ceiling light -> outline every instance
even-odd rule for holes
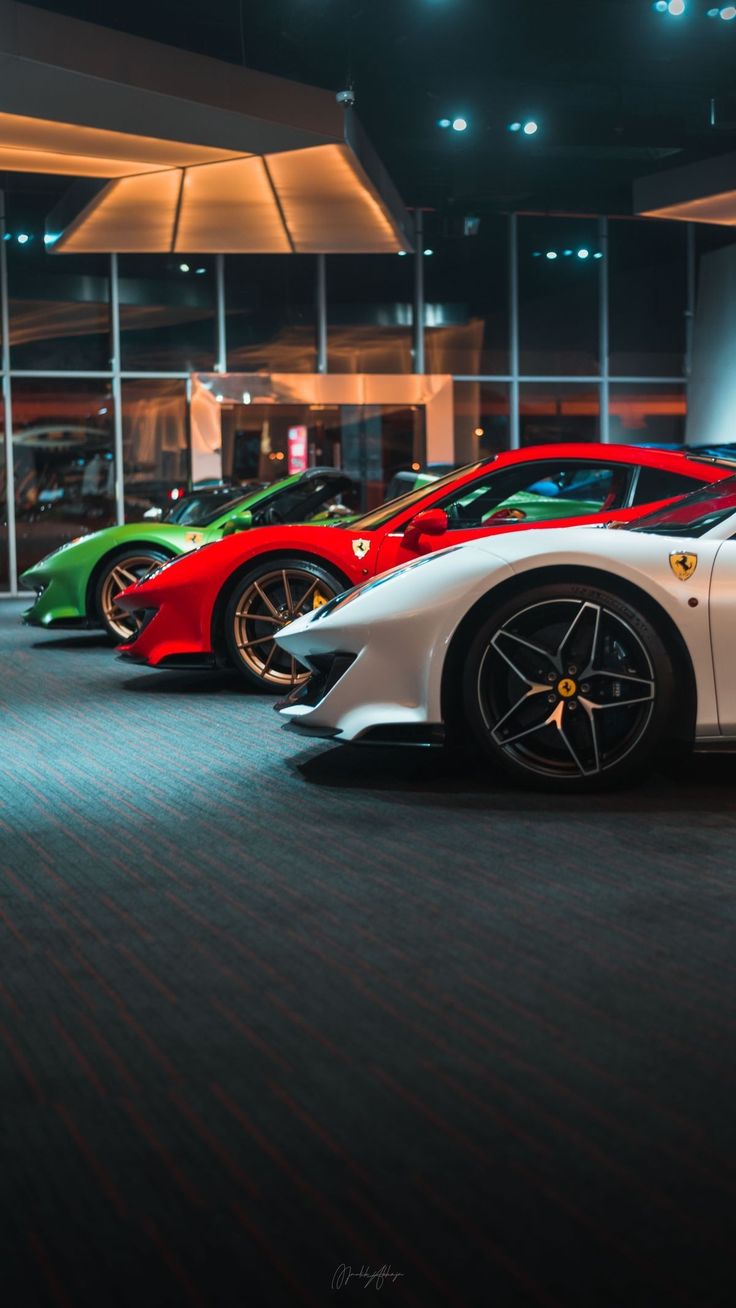
[[[582,260],[588,259],[590,253],[588,249],[584,247],[580,247],[577,252],[577,257]]]
[[[594,259],[599,260],[603,258],[603,253],[599,251],[594,254]]]
[[[474,429],[474,435],[479,438],[484,435],[484,430],[480,425]]]
[[[556,260],[558,256],[556,251],[551,250],[546,252],[546,258],[549,260]]]
[[[571,249],[566,249],[562,252],[565,257],[569,257],[573,255],[573,250]]]
[[[466,130],[468,126],[468,123],[466,119],[462,117],[456,117],[452,122],[452,129],[457,132],[462,132]]]
[[[107,407],[100,407],[98,410],[98,414],[101,415],[105,415],[109,412]]]
[[[195,275],[202,275],[206,273],[206,268],[204,267],[200,267],[195,269]]]
[[[508,131],[515,133],[521,131],[522,125],[520,121],[514,121],[508,125]]]
[[[437,120],[437,126],[443,129],[448,129],[451,125],[451,120],[445,117]]]
[[[396,253],[398,253],[399,257],[404,257],[408,253],[404,250],[400,250]]]
[[[667,7],[669,14],[673,16],[680,16],[685,12],[686,6],[685,0],[669,0]]]
[[[24,245],[28,243],[31,238],[28,234],[24,233],[20,233],[17,237],[17,241],[20,245]]]
[[[185,263],[181,263],[179,266],[180,271],[183,273],[187,273],[191,270],[189,264]]]
[[[732,5],[728,5],[720,10],[720,18],[725,21],[730,21],[736,18],[736,6]]]
[[[434,252],[432,248],[426,248],[423,252],[425,256],[430,256],[434,254]]]
[[[538,130],[538,123],[534,120],[529,120],[523,124],[523,133],[528,136],[536,134]]]

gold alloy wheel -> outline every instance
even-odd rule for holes
[[[290,566],[266,573],[254,579],[239,598],[233,617],[233,633],[236,647],[245,666],[253,675],[265,683],[281,689],[299,685],[307,679],[309,673],[300,669],[297,661],[276,645],[274,638],[276,632],[307,612],[325,603],[337,592],[323,579],[307,569]]]
[[[122,641],[130,640],[140,628],[141,622],[139,615],[122,608],[115,603],[115,596],[128,587],[141,579],[149,570],[162,561],[161,555],[136,554],[116,560],[103,579],[99,594],[99,602],[102,615],[108,630]]]

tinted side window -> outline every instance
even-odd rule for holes
[[[643,505],[686,494],[698,488],[703,483],[697,478],[649,467],[641,467],[633,502],[635,506]]]
[[[594,514],[624,506],[632,470],[626,466],[566,461],[540,461],[489,473],[486,477],[443,502],[441,506],[447,511],[450,528],[466,530],[517,521],[534,522]]]

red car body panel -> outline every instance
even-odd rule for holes
[[[528,462],[543,462],[558,459],[654,468],[699,479],[701,484],[714,482],[733,474],[733,466],[690,459],[685,454],[617,445],[564,444],[506,452],[495,459],[459,472],[454,480],[428,486],[420,500],[398,511],[387,523],[371,531],[324,525],[268,526],[237,533],[174,560],[152,576],[123,591],[117,601],[130,610],[147,611],[147,620],[135,639],[117,648],[124,658],[151,666],[213,663],[220,644],[214,639],[216,622],[232,580],[253,565],[277,556],[310,558],[344,578],[347,588],[432,550],[503,532],[636,519],[670,501],[662,500],[644,505],[570,518],[452,530],[438,536],[423,536],[416,549],[405,546],[403,531],[410,519],[491,472]],[[367,552],[352,548],[357,541],[368,542]]]

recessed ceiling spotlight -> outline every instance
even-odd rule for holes
[[[732,5],[728,5],[720,10],[720,18],[725,21],[730,21],[736,18],[736,6]]]
[[[425,248],[423,252],[425,256],[430,256],[434,254],[434,250],[431,248]]]
[[[188,273],[190,270],[190,265],[186,263],[180,263],[179,268],[182,273]]]
[[[523,133],[528,136],[536,134],[539,129],[536,120],[529,120],[523,124]]]
[[[673,16],[680,16],[685,12],[686,6],[685,0],[669,0],[667,7],[669,14]]]
[[[510,132],[515,133],[520,132],[523,124],[519,121],[514,121],[510,123],[509,122],[507,130]]]
[[[594,254],[594,259],[599,260],[603,258],[603,253],[599,251]]]
[[[451,119],[444,117],[437,120],[437,126],[443,129],[448,129],[451,125]]]
[[[556,260],[558,256],[556,251],[551,250],[546,252],[546,258],[549,260]]]
[[[17,241],[20,245],[24,245],[28,243],[31,239],[29,235],[25,233],[19,233],[17,237]]]
[[[586,247],[580,247],[577,252],[577,257],[582,260],[588,259],[590,252]]]
[[[452,129],[457,132],[462,132],[466,130],[468,126],[467,120],[463,117],[456,117],[452,122]]]

